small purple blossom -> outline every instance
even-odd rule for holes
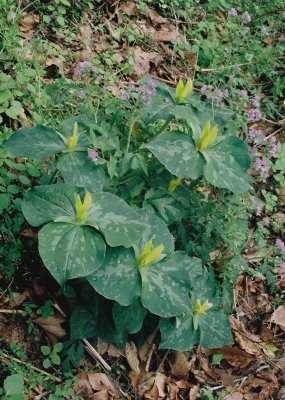
[[[123,90],[121,90],[122,99],[128,101],[130,100],[130,96],[127,91]]]
[[[278,263],[278,267],[284,270],[285,268],[285,262],[283,260],[279,260]]]
[[[251,154],[251,155],[253,158],[257,157],[257,150],[256,148],[252,149]]]
[[[169,98],[165,98],[164,101],[164,103],[170,103],[170,99]]]
[[[244,23],[249,23],[251,20],[251,15],[247,12],[249,11],[245,11],[242,15],[242,16]]]
[[[279,247],[279,248],[281,252],[281,253],[285,253],[285,243],[282,241],[284,240],[282,240],[278,238],[277,240],[276,238],[276,246]]]
[[[97,151],[93,149],[88,149],[88,157],[90,160],[96,164],[97,164],[98,158],[99,155]]]
[[[261,213],[263,208],[263,204],[261,203],[257,203],[256,211],[255,215],[256,213],[256,216],[261,216]]]
[[[157,85],[155,81],[151,78],[147,78],[146,81],[151,87],[153,89],[155,89]]]
[[[262,220],[263,225],[265,226],[269,226],[270,224],[270,219],[268,217],[264,217]]]
[[[270,168],[266,161],[262,159],[259,157],[258,156],[255,160],[254,166],[254,170],[259,171],[263,178],[263,182],[266,182],[266,180],[269,176],[269,170]]]
[[[256,122],[260,121],[260,120],[262,116],[261,112],[259,111],[261,110],[256,109],[252,109],[248,111],[248,121],[251,122]]]
[[[229,16],[237,16],[238,14],[238,12],[235,8],[231,8],[228,13]]]
[[[270,150],[269,155],[268,153],[269,158],[275,157],[275,156],[277,152],[277,147],[276,138],[273,136],[270,140]]]
[[[264,25],[261,29],[261,33],[266,36],[270,35],[269,34],[269,33],[266,27]]]
[[[84,99],[86,97],[86,93],[82,90],[78,91],[76,94],[79,98]]]
[[[249,247],[252,248],[254,247],[254,242],[250,241],[248,244]]]
[[[259,106],[260,105],[260,101],[262,96],[260,95],[255,95],[251,101],[252,105],[255,107]]]
[[[254,144],[256,145],[264,142],[266,138],[263,134],[262,130],[259,130],[252,128],[249,131],[249,137],[253,143]]]
[[[240,90],[241,95],[245,97],[249,96],[248,95],[248,91],[244,89],[245,90]]]
[[[129,88],[131,92],[136,92],[137,90],[136,86],[132,83],[128,85],[128,89]]]
[[[86,60],[86,61],[79,62],[76,66],[74,70],[75,75],[79,76],[80,74],[81,76],[84,71],[85,73],[85,70],[91,66],[90,62]]]
[[[100,74],[96,77],[95,81],[98,82],[99,82],[104,79],[104,76],[101,74]]]

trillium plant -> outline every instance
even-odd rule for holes
[[[161,348],[187,350],[198,343],[207,348],[220,347],[232,342],[231,329],[220,294],[220,282],[211,266],[187,251],[176,240],[177,229],[192,229],[185,215],[190,207],[189,195],[204,187],[216,194],[219,189],[226,195],[233,193],[243,194],[252,187],[247,171],[251,162],[247,147],[234,130],[233,114],[225,107],[217,107],[202,101],[199,95],[193,92],[193,84],[190,79],[185,83],[180,79],[175,89],[146,77],[140,86],[145,91],[143,99],[134,85],[127,101],[115,99],[111,111],[109,102],[103,103],[96,112],[68,118],[58,129],[44,126],[24,127],[14,132],[4,145],[11,156],[43,161],[48,171],[27,194],[22,203],[23,214],[31,226],[40,228],[38,235],[39,253],[46,267],[60,286],[73,285],[80,288],[81,302],[70,315],[70,340],[98,337],[104,340],[111,341],[124,348],[129,338],[139,343],[158,326]],[[123,124],[127,128],[122,132],[117,128]],[[165,208],[160,206],[163,198]]]

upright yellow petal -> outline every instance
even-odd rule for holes
[[[210,121],[208,121],[201,134],[201,139],[199,144],[199,148],[200,150],[204,150],[209,146],[216,140],[218,129],[218,125],[215,125],[211,130],[210,127]]]
[[[180,185],[181,183],[181,178],[176,178],[178,179],[171,180],[168,187],[168,192],[171,193],[176,189],[176,187]]]

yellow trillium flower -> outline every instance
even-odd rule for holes
[[[82,223],[86,221],[87,217],[87,213],[89,209],[90,209],[92,205],[92,201],[91,194],[88,192],[87,192],[84,198],[83,204],[80,197],[80,195],[77,195],[76,198],[75,206],[76,210],[76,220],[78,223]]]
[[[141,254],[136,254],[136,258],[138,266],[141,267],[145,267],[153,263],[153,262],[161,260],[164,256],[165,255],[161,253],[164,249],[164,245],[162,244],[161,244],[153,249],[152,248],[152,239],[146,243],[146,244]]]
[[[207,315],[206,311],[210,308],[212,307],[212,303],[209,303],[208,300],[205,300],[202,305],[200,299],[197,299],[193,312],[194,315]]]
[[[216,140],[218,129],[218,125],[215,125],[211,130],[210,121],[208,121],[201,133],[201,139],[198,147],[199,147],[200,150],[204,150]]]
[[[67,149],[69,150],[73,150],[76,146],[78,142],[79,137],[81,134],[85,132],[85,131],[78,133],[78,123],[76,122],[75,121],[73,130],[73,134],[72,136],[67,138]]]
[[[181,183],[181,178],[176,178],[178,179],[171,180],[168,187],[168,192],[171,193],[176,189],[176,187],[180,185]]]
[[[176,87],[176,103],[180,103],[192,92],[193,88],[193,81],[189,78],[186,83],[184,86],[184,84],[181,78],[180,78]]]

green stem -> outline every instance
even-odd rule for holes
[[[50,178],[48,182],[49,185],[54,183],[55,180],[58,173],[59,172],[57,168],[56,168]]]
[[[134,115],[133,113],[129,129],[127,143],[126,147],[125,154],[128,154],[130,142],[133,128],[135,123]]]

